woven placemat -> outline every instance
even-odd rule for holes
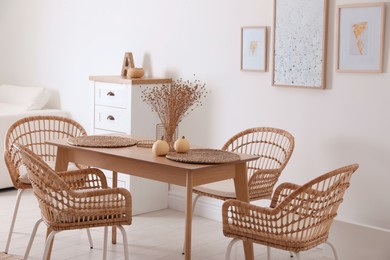
[[[137,147],[148,148],[152,148],[155,141],[156,140],[139,140],[137,143]]]
[[[212,149],[192,149],[185,153],[169,152],[165,157],[169,159],[175,161],[188,163],[207,164],[216,164],[232,162],[239,160],[240,156],[236,154],[227,151]]]
[[[116,148],[123,147],[132,146],[137,144],[137,141],[133,139],[125,137],[115,136],[84,136],[80,137],[76,137],[68,138],[67,141],[69,144],[77,146],[89,147],[104,148]]]

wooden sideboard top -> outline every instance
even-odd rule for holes
[[[113,83],[120,84],[160,84],[169,83],[173,82],[171,78],[149,78],[145,77],[141,78],[130,78],[124,77],[117,75],[119,76],[89,76],[89,80],[99,82]]]

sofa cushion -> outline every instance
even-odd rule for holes
[[[24,107],[17,105],[5,103],[0,102],[0,116],[6,115],[10,115],[22,113],[23,112],[27,110]]]
[[[2,84],[0,87],[0,102],[15,105],[21,106],[27,110],[38,110],[43,108],[47,103],[50,97],[50,93],[46,89],[42,87],[30,87]]]

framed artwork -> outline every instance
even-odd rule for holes
[[[321,89],[325,88],[326,73],[326,47],[328,0],[274,0],[274,30],[273,53],[273,72],[272,76],[273,86],[288,86],[310,88]]]
[[[266,27],[242,27],[241,34],[241,70],[246,71],[266,71]]]
[[[384,38],[385,16],[385,3],[364,3],[362,4],[354,4],[337,6],[337,60],[336,71],[341,72],[356,72],[379,73],[383,72],[383,58]]]

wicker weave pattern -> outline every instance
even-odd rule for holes
[[[294,184],[288,183],[281,184],[276,190],[273,197],[270,208],[265,208],[234,200],[228,200],[223,205],[223,231],[225,236],[242,239],[269,246],[294,252],[298,252],[310,249],[326,241],[328,236],[331,225],[343,198],[344,193],[349,186],[349,182],[352,175],[357,169],[359,165],[353,164],[333,171],[318,177],[302,186]]]
[[[259,156],[258,160],[248,162],[247,164],[249,184],[248,182],[250,200],[257,200],[271,197],[275,185],[282,171],[288,162],[292,154],[294,147],[294,137],[286,131],[281,129],[266,127],[258,127],[245,130],[235,135],[227,141],[222,150],[246,154],[250,154]],[[194,192],[198,194],[224,200],[229,199],[211,194],[197,191],[195,186]]]
[[[15,122],[8,130],[5,141],[5,151],[4,158],[12,181],[15,188],[20,189],[26,189],[31,188],[31,185],[19,181],[21,161],[13,147],[14,142],[15,143],[23,144],[46,161],[54,161],[55,163],[57,147],[44,143],[49,140],[79,136],[86,136],[86,131],[82,126],[73,120],[67,118],[55,116],[33,116],[21,119]]]
[[[246,130],[234,136],[224,145],[222,149],[234,152],[251,154],[260,156],[259,160],[248,162],[247,166],[248,170],[250,200],[265,198],[269,198],[272,194],[274,185],[276,184],[281,172],[285,167],[291,156],[294,146],[294,139],[292,135],[286,131],[279,129],[262,127],[264,128],[254,128]]]
[[[57,231],[101,226],[124,225],[122,224],[130,225],[132,220],[131,207],[131,196],[128,190],[121,188],[107,188],[107,183],[104,175],[99,169],[86,169],[58,174],[54,171],[39,157],[23,146],[18,144],[14,144],[15,149],[20,153],[23,161],[28,171],[28,176],[31,181],[34,193],[38,200],[43,220],[51,230]]]

